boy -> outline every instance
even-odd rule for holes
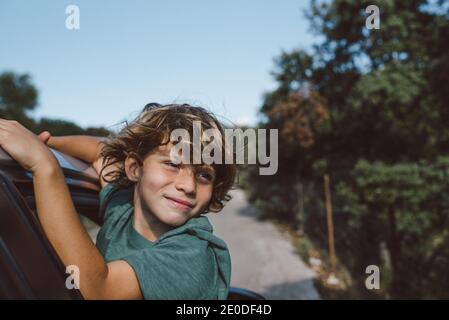
[[[193,121],[199,121],[205,129],[217,129],[224,140],[223,128],[213,115],[203,109],[186,105],[161,105],[152,103],[146,106],[139,116],[116,135],[107,140],[84,136],[51,137],[47,131],[37,137],[16,122],[0,119],[0,146],[4,149],[26,169],[32,172],[37,211],[44,231],[65,265],[77,265],[80,271],[80,289],[85,299],[226,299],[229,287],[231,266],[230,256],[225,243],[212,234],[212,228],[204,214],[209,211],[221,211],[224,200],[229,200],[228,191],[231,187],[236,174],[235,164],[195,164],[173,161],[170,151],[174,147],[169,135],[173,130],[181,128],[192,133]],[[80,222],[69,194],[61,169],[53,155],[42,142],[46,142],[49,146],[91,163],[99,175],[102,188],[100,192],[100,213],[104,222],[94,245]],[[226,148],[226,143],[220,143],[221,148]]]

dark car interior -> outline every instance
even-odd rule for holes
[[[74,289],[68,290],[65,285],[68,275],[63,264],[47,239],[41,227],[35,211],[35,202],[33,190],[32,175],[24,170],[4,152],[0,148],[0,299],[42,299],[79,300],[83,298],[79,290]],[[53,150],[63,170],[73,201],[78,212],[99,225],[103,224],[98,214],[99,205],[98,194],[100,188],[95,172],[86,164],[78,160]],[[260,300],[265,299],[258,294],[241,288],[230,288],[228,300]]]
[[[0,172],[0,299],[83,299],[78,290],[67,290],[65,286],[65,268],[44,235],[37,218],[33,213],[18,189],[4,172]]]

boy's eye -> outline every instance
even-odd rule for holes
[[[173,168],[179,168],[180,165],[178,164],[173,163],[173,162],[168,161],[164,163],[166,164],[164,165],[166,165]]]
[[[202,180],[206,182],[212,182],[214,179],[214,175],[208,172],[202,171],[201,171],[197,173],[198,177]]]

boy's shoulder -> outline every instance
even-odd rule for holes
[[[114,211],[120,211],[127,210],[130,205],[132,206],[133,198],[133,187],[125,188],[121,187],[116,184],[112,183],[108,183],[100,190],[99,197],[99,211],[100,215],[104,220]]]

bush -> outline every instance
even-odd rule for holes
[[[433,162],[423,161],[416,163],[402,163],[391,165],[378,162],[372,163],[360,160],[350,174],[348,181],[340,182],[335,189],[336,231],[341,242],[349,245],[350,251],[339,251],[345,255],[350,255],[349,261],[353,274],[361,274],[360,283],[364,278],[362,272],[368,264],[375,264],[381,267],[384,289],[391,297],[406,298],[448,298],[447,284],[449,279],[447,272],[449,265],[449,238],[448,234],[449,212],[449,157],[440,157]]]

